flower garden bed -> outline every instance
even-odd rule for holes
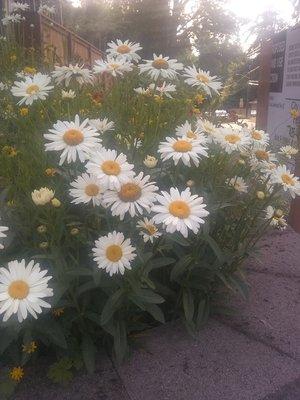
[[[232,126],[216,119],[214,111],[222,84],[208,72],[158,54],[150,60],[140,60],[140,44],[119,41],[108,44],[107,59],[96,61],[92,71],[77,64],[62,67],[46,65],[32,49],[23,49],[17,45],[8,26],[7,36],[0,39],[2,81],[0,96],[1,198],[0,313],[3,317],[0,345],[2,369],[0,389],[8,395],[26,374],[26,364],[35,360],[40,352],[52,352],[58,360],[49,368],[48,376],[57,382],[65,383],[72,378],[72,372],[84,365],[88,371],[93,371],[97,349],[106,346],[119,362],[129,355],[131,335],[159,323],[180,317],[191,334],[199,330],[213,313],[227,311],[223,299],[225,290],[237,291],[246,298],[248,287],[244,280],[243,261],[270,225],[284,230],[288,196],[300,195],[300,183],[285,164],[296,151],[292,146],[271,150],[268,133],[241,126]],[[102,76],[111,75],[114,84],[108,88]]]

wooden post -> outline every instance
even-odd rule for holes
[[[268,110],[269,95],[270,77],[271,66],[272,46],[272,40],[268,40],[263,43],[259,57],[259,63],[260,67],[259,74],[259,83],[257,91],[257,95],[258,101],[257,106],[257,110],[256,127],[259,129],[266,130],[267,126]]]
[[[300,233],[300,196],[296,196],[296,198],[292,200],[291,205],[289,217],[289,223],[292,228],[298,233]],[[299,118],[296,122],[296,131],[298,147],[298,154],[296,155],[295,162],[295,176],[300,177],[300,122]]]

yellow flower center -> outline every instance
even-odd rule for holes
[[[120,64],[115,63],[111,63],[110,66],[113,70],[115,70],[119,68],[120,66]]]
[[[267,151],[261,150],[257,150],[255,153],[256,158],[259,160],[269,161],[269,155]]]
[[[102,171],[107,175],[113,175],[118,176],[121,171],[120,165],[115,161],[109,160],[108,161],[104,161],[101,166]]]
[[[187,135],[188,138],[195,139],[197,136],[197,134],[191,130],[189,130],[186,135]]]
[[[204,124],[204,128],[205,132],[210,133],[214,132],[213,131],[213,128],[211,126],[205,125]]]
[[[240,141],[241,139],[239,135],[233,134],[227,134],[229,135],[225,135],[225,140],[230,143],[233,144],[234,144]]]
[[[286,174],[283,174],[282,173],[281,178],[284,184],[285,183],[287,185],[295,186],[293,185],[295,185],[295,181],[294,180],[290,175]]]
[[[156,68],[157,69],[168,69],[169,67],[169,63],[165,60],[161,58],[157,58],[159,59],[155,59],[152,63],[152,67]]]
[[[82,132],[78,130],[74,129],[70,129],[66,131],[63,136],[63,140],[66,141],[64,142],[70,146],[75,146],[83,142],[84,138],[84,136]]]
[[[145,228],[148,232],[151,235],[155,234],[157,232],[157,228],[153,225],[151,224],[147,224],[146,223]]]
[[[97,196],[99,193],[100,189],[98,185],[94,184],[90,184],[85,187],[85,194],[88,196],[92,196],[90,197]]]
[[[169,204],[169,211],[172,215],[181,219],[184,219],[189,217],[190,213],[190,209],[189,205],[185,202],[181,200],[177,200],[172,202]]]
[[[127,45],[123,44],[117,47],[117,52],[122,54],[126,54],[130,52],[130,47]]]
[[[121,190],[119,191],[118,195],[121,200],[125,202],[131,202],[135,201],[141,197],[141,189],[137,184],[133,183],[126,183],[121,186]]]
[[[111,245],[107,247],[106,252],[106,256],[109,261],[114,262],[118,262],[122,257],[123,253],[122,248],[118,245]]]
[[[40,89],[38,85],[34,84],[30,85],[29,85],[26,90],[26,93],[30,95],[32,95],[38,93]]]
[[[252,138],[256,140],[260,140],[262,139],[262,135],[261,133],[257,131],[253,131],[251,134]]]
[[[22,280],[16,280],[11,283],[8,289],[8,292],[11,298],[21,300],[27,297],[29,292],[29,285],[25,282]]]
[[[196,75],[196,79],[202,83],[206,84],[209,83],[209,78],[203,74],[199,73]]]
[[[192,150],[192,144],[189,142],[185,140],[179,140],[175,142],[172,147],[176,152],[180,152],[184,153]]]

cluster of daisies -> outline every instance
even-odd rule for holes
[[[13,24],[17,24],[25,20],[26,18],[25,16],[27,11],[29,11],[30,7],[29,3],[23,2],[14,1],[10,3],[10,12],[1,19],[1,21],[4,26],[8,26]],[[41,4],[38,10],[39,15],[40,14],[45,14],[49,16],[54,15],[55,13],[55,8],[54,6],[50,6],[46,4]]]

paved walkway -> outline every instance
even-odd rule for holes
[[[179,323],[165,325],[144,333],[129,362],[117,369],[106,355],[100,356],[97,370],[93,375],[81,374],[65,389],[48,382],[44,377],[43,365],[24,382],[15,396],[14,400],[205,400],[300,400],[300,236],[289,230],[264,238],[260,243],[261,253],[259,259],[252,259],[247,262],[248,280],[252,287],[249,303],[234,297],[232,304],[239,312],[233,317],[212,319],[199,334],[197,340],[191,338]]]

